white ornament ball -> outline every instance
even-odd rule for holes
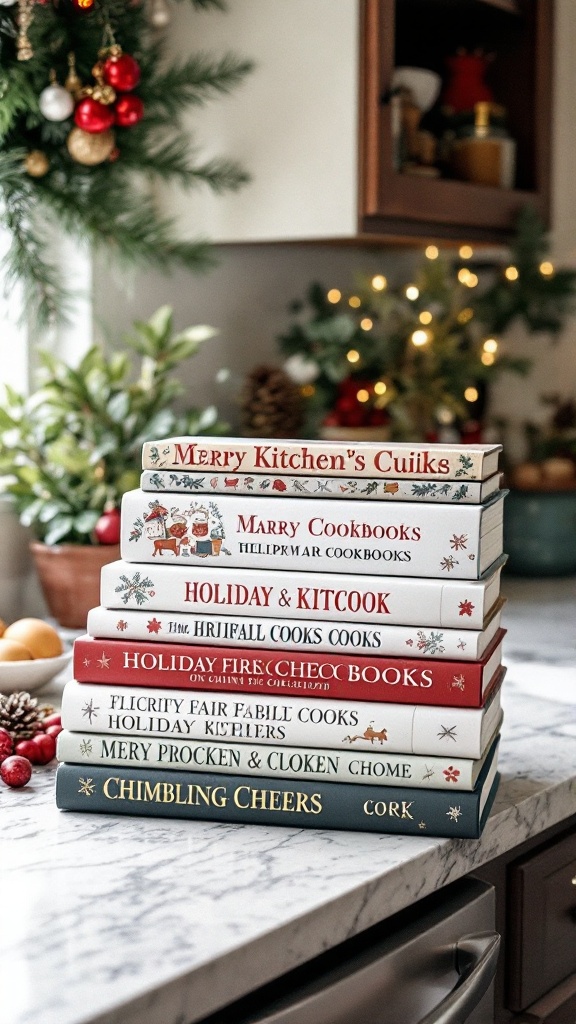
[[[0,0],[0,6],[13,6],[17,1],[18,0]]]
[[[311,383],[319,376],[320,368],[316,362],[297,353],[288,358],[284,364],[284,370],[292,380],[299,385],[305,385]]]
[[[39,96],[39,103],[40,111],[47,120],[55,122],[60,122],[66,120],[72,113],[74,109],[74,100],[72,96],[63,86],[57,84],[53,84],[46,87]]]

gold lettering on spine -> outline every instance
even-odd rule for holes
[[[247,809],[250,805],[249,801],[250,787],[246,786],[239,786],[234,791],[234,804],[240,808]],[[242,803],[241,798],[242,794],[248,794],[248,803]]]
[[[134,780],[129,780],[123,779],[119,781],[119,799],[126,799],[132,801],[139,798],[134,796]]]
[[[103,790],[104,796],[108,799],[114,800],[119,798],[118,793],[114,794],[110,792],[110,784],[118,784],[120,780],[116,777],[110,777],[105,780],[103,786]]]

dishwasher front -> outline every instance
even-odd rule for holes
[[[493,887],[477,879],[468,878],[453,884],[335,948],[205,1019],[201,1024],[494,1024],[494,978],[501,938],[495,930],[495,892]]]

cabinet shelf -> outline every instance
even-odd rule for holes
[[[359,230],[361,235],[454,238],[503,243],[511,237],[518,211],[529,202],[535,207],[545,224],[549,226],[552,98],[552,0],[425,0],[363,0],[361,41],[361,184]],[[400,65],[423,67],[443,74],[445,58],[459,47],[495,53],[489,79],[497,99],[506,109],[510,133],[517,143],[517,188],[502,189],[464,182],[445,177],[429,178],[403,173],[395,169],[390,94],[393,68]]]

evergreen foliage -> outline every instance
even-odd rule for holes
[[[8,283],[19,279],[25,283],[27,308],[44,323],[66,314],[66,297],[56,269],[47,258],[46,239],[61,228],[80,241],[103,247],[121,263],[138,267],[156,266],[166,273],[178,264],[196,272],[206,269],[214,262],[210,245],[202,239],[178,240],[173,222],[158,216],[149,187],[156,178],[187,187],[205,186],[217,192],[238,188],[249,179],[247,173],[230,158],[199,160],[181,123],[182,114],[192,105],[200,106],[235,88],[253,68],[250,61],[229,53],[212,57],[202,53],[178,62],[168,61],[162,39],[149,28],[144,0],[95,0],[91,10],[78,10],[71,0],[47,0],[32,5],[33,18],[28,33],[34,56],[28,60],[18,60],[17,37],[18,4],[0,7],[0,209],[13,240],[7,259]],[[47,121],[39,108],[39,98],[54,71],[58,83],[63,86],[69,72],[69,54],[74,54],[77,73],[83,86],[96,84],[92,72],[100,50],[113,40],[138,61],[142,76],[135,92],[145,105],[142,121],[129,127],[114,126],[118,154],[95,166],[86,166],[73,160],[65,143],[74,125],[73,114],[63,121]],[[46,155],[50,166],[44,176],[34,177],[25,170],[24,158],[34,150]],[[225,10],[222,0],[178,0],[199,8]]]

